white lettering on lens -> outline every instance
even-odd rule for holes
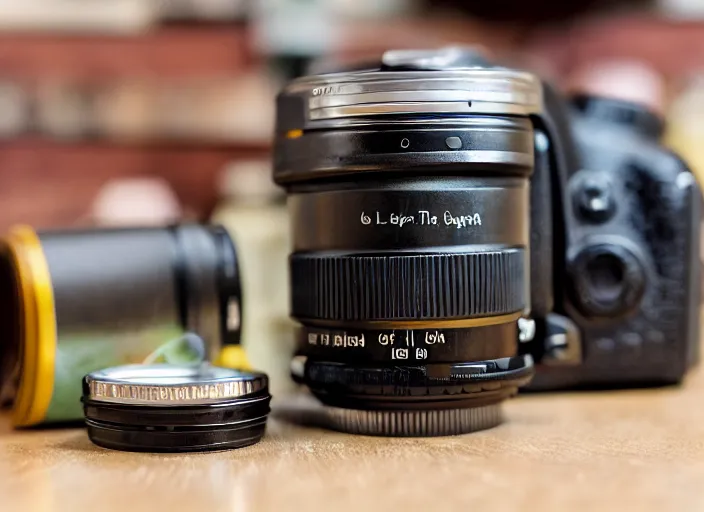
[[[392,359],[408,359],[409,354],[409,350],[406,348],[394,348],[392,351]]]
[[[308,344],[321,346],[330,349],[343,349],[361,347],[365,347],[365,339],[364,334],[358,334],[352,335],[346,332],[341,332],[314,333],[308,333]]]
[[[406,346],[409,347],[414,347],[415,343],[414,339],[414,335],[413,331],[406,331]]]
[[[482,226],[481,216],[477,213],[473,214],[469,214],[461,216],[455,216],[449,211],[445,211],[443,217],[445,225],[449,226],[454,225],[458,229],[474,226]]]
[[[395,334],[379,334],[378,340],[380,345],[385,346],[394,344]]]
[[[437,216],[435,216],[431,215],[429,211],[419,211],[420,220],[420,224],[423,225],[437,225]]]
[[[333,94],[338,94],[340,91],[340,87],[332,85],[330,86],[319,87],[313,89],[312,93],[313,97],[318,96]]]
[[[405,224],[414,223],[414,217],[400,214],[393,214],[393,212],[390,216],[390,220],[391,224],[401,227]]]
[[[420,210],[414,215],[400,212],[384,213],[378,211],[374,212],[374,218],[362,211],[360,217],[360,221],[362,225],[373,225],[382,226],[387,225],[402,228],[407,225],[412,224],[423,226],[438,226],[438,216],[427,210]],[[445,226],[457,229],[476,227],[483,225],[480,213],[469,213],[462,215],[455,215],[452,211],[446,210],[442,217]]]
[[[426,332],[425,337],[425,343],[429,345],[440,344],[445,344],[445,339],[444,334],[438,331],[433,332]]]

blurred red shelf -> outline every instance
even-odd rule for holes
[[[644,14],[592,18],[576,24],[543,31],[535,31],[526,41],[522,51],[540,56],[552,64],[558,73],[565,75],[585,64],[604,59],[624,59],[644,61],[668,78],[679,79],[704,68],[704,21],[692,20],[669,19],[661,16]]]
[[[6,151],[51,151],[63,153],[98,152],[110,153],[115,152],[188,152],[195,153],[214,152],[230,154],[234,157],[263,155],[271,150],[271,144],[264,141],[260,143],[252,142],[221,141],[192,139],[186,140],[151,139],[129,140],[113,140],[106,138],[88,138],[76,139],[26,135],[10,139],[0,139],[0,154]]]
[[[68,226],[83,222],[98,191],[110,179],[132,176],[159,176],[168,181],[187,211],[194,212],[199,218],[207,218],[218,199],[217,189],[220,173],[227,164],[236,159],[266,158],[268,147],[213,145],[206,147],[199,147],[192,144],[159,143],[155,142],[134,144],[82,141],[78,142],[56,141],[28,137],[16,140],[0,142],[0,231],[15,223],[27,223],[41,227]]]
[[[245,29],[241,26],[198,26],[189,27],[165,27],[134,36],[70,36],[12,33],[0,33],[0,76],[11,79],[37,80],[55,76],[89,81],[93,79],[101,81],[138,76],[168,78],[179,78],[193,76],[219,76],[246,68],[251,61]]]

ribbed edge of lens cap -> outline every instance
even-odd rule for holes
[[[480,407],[461,409],[396,411],[390,410],[365,410],[347,409],[328,406],[324,407],[324,420],[328,428],[353,434],[380,436],[409,437],[427,437],[465,434],[494,427],[502,423],[502,411],[500,403]]]
[[[230,449],[255,444],[264,435],[271,397],[268,390],[268,377],[260,373],[249,373],[207,365],[164,365],[134,365],[111,368],[91,373],[84,378],[82,398],[89,438],[96,444],[108,448],[130,451],[181,452]]]

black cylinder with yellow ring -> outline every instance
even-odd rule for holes
[[[0,241],[0,323],[4,335],[0,339],[0,399],[13,404],[12,418],[14,425],[20,427],[80,420],[84,416],[80,401],[82,377],[87,373],[110,366],[140,363],[186,363],[219,358],[224,345],[229,365],[247,366],[239,347],[241,310],[240,276],[234,244],[222,227],[185,224],[166,228],[135,228],[37,232],[26,226],[15,227]]]

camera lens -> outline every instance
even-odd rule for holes
[[[329,409],[332,427],[359,433],[393,435],[427,435],[456,434],[492,426],[500,421],[499,403],[516,392],[533,374],[530,356],[517,356],[517,321],[526,308],[528,292],[529,178],[534,166],[534,131],[530,115],[538,111],[541,99],[539,84],[532,75],[499,68],[463,67],[437,68],[444,60],[423,54],[416,65],[406,57],[398,68],[387,58],[383,70],[312,76],[294,81],[279,95],[274,179],[287,189],[294,245],[290,260],[293,317],[301,323],[298,355],[306,359],[301,379]]]

